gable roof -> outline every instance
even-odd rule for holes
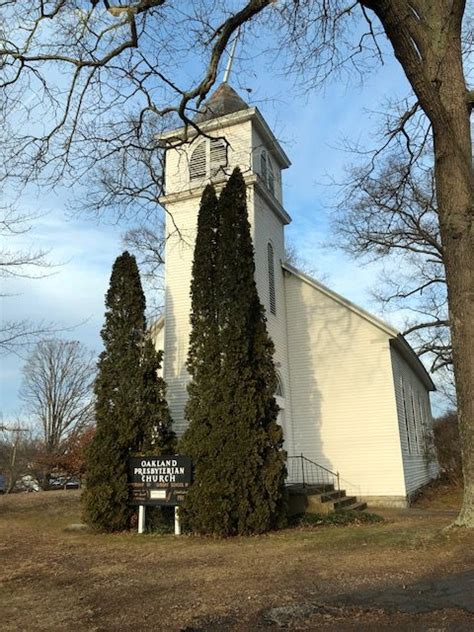
[[[381,330],[389,336],[391,345],[406,361],[424,384],[428,390],[432,391],[437,390],[431,378],[426,369],[412,348],[401,333],[390,325],[332,290],[323,284],[304,273],[288,263],[284,262],[281,267],[288,272],[350,310],[376,327]]]

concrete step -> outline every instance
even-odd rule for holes
[[[344,505],[343,507],[339,508],[337,508],[337,511],[362,511],[366,509],[367,507],[367,503],[354,500],[356,501],[348,505]]]
[[[363,510],[367,507],[366,503],[359,502],[355,496],[347,496],[345,490],[335,490],[333,485],[313,485],[291,484],[286,486],[289,494],[289,515],[306,512],[327,514],[335,511],[358,510]]]
[[[357,498],[353,496],[344,496],[344,497],[337,499],[336,498],[333,502],[334,510],[338,511],[352,505],[357,502]]]
[[[346,494],[345,490],[333,490],[335,491],[325,492],[325,493],[321,495],[321,498],[322,502],[332,502],[337,500],[346,496]]]

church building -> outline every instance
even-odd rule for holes
[[[247,104],[228,83],[224,82],[216,89],[195,119],[202,132],[189,143],[174,145],[169,140],[183,138],[184,128],[161,135],[161,142],[171,144],[166,152],[165,173],[165,194],[160,201],[166,211],[165,302],[164,316],[152,327],[156,346],[164,351],[163,375],[167,383],[169,403],[177,435],[182,434],[186,427],[184,415],[188,378],[186,363],[190,330],[190,283],[199,204],[205,184],[213,182],[218,193],[234,168],[239,165],[247,185],[247,203],[255,254],[256,282],[260,298],[266,310],[267,326],[275,345],[275,360],[279,381],[276,397],[280,410],[279,421],[283,429],[288,457],[305,456],[305,462],[317,464],[322,470],[339,473],[341,487],[371,504],[405,505],[413,494],[437,474],[438,468],[430,450],[432,420],[429,392],[434,390],[433,382],[412,349],[397,330],[286,262],[285,251],[285,226],[292,222],[283,202],[282,172],[290,166],[290,161],[258,109]],[[289,458],[289,479],[294,476]]]

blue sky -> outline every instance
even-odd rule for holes
[[[244,61],[237,63],[230,82],[252,106],[257,104],[294,164],[284,174],[284,202],[294,222],[287,228],[287,237],[299,254],[326,284],[349,299],[377,314],[382,315],[369,297],[377,272],[377,266],[352,261],[332,244],[329,223],[334,190],[326,184],[329,177],[341,182],[344,176],[344,168],[350,157],[338,148],[343,137],[373,145],[373,136],[378,118],[368,111],[380,108],[386,97],[403,97],[409,94],[408,85],[398,65],[388,53],[385,66],[365,77],[363,87],[335,81],[325,87],[324,91],[313,91],[301,95],[302,89],[295,89],[292,80],[267,68],[264,58],[260,58],[247,69]],[[13,295],[3,301],[2,316],[6,319],[28,318],[39,321],[55,321],[59,326],[75,328],[63,333],[63,337],[79,340],[97,352],[101,349],[100,332],[104,311],[104,298],[113,261],[122,249],[121,236],[129,224],[113,225],[94,221],[85,217],[72,217],[67,211],[68,202],[88,192],[75,188],[35,193],[26,191],[21,198],[22,207],[42,214],[29,234],[20,236],[9,247],[24,248],[33,243],[34,247],[51,250],[50,259],[61,264],[49,277],[37,280],[9,281],[7,291]],[[18,395],[24,358],[12,355],[1,359],[1,410],[6,419],[20,413],[21,405]],[[384,315],[394,325],[402,326],[403,314]],[[250,96],[243,88],[252,88]]]

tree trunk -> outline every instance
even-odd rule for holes
[[[457,525],[474,527],[474,278],[474,241],[473,237],[474,187],[470,125],[470,104],[462,65],[461,28],[465,7],[465,0],[410,2],[404,0],[361,0],[362,4],[377,14],[394,49],[395,54],[433,128],[436,189],[441,238],[443,247],[451,325],[454,369],[458,402],[458,416],[463,458],[464,498],[462,510],[456,521]]]
[[[457,525],[474,527],[474,312],[474,250],[473,227],[474,201],[469,112],[466,99],[460,100],[457,94],[446,95],[448,120],[434,128],[436,186],[439,214],[441,239],[443,243],[451,326],[454,368],[458,406],[458,416],[462,453],[464,484],[464,497],[462,510],[456,521]],[[445,82],[451,86],[454,82],[452,76]]]

